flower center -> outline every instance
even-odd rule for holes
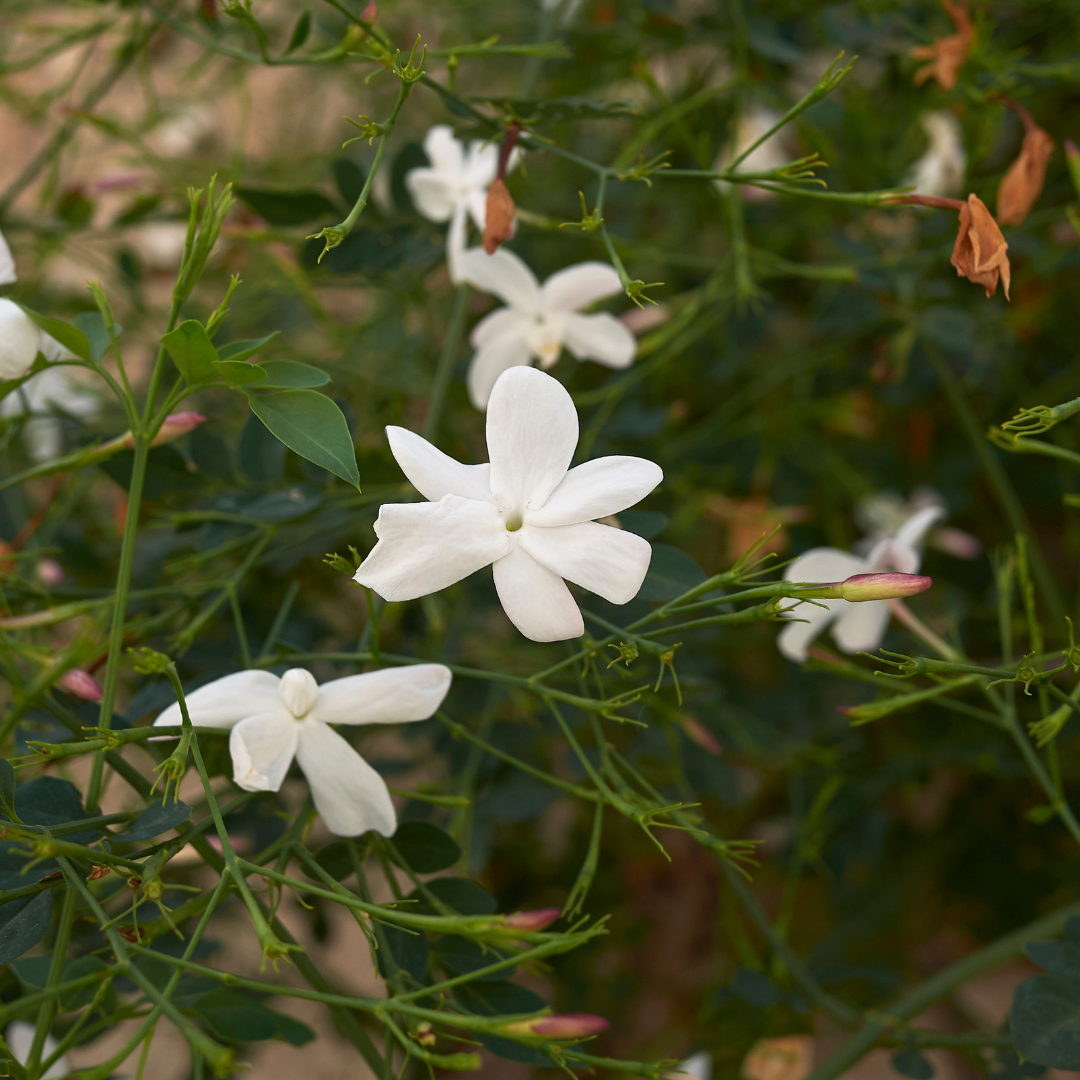
[[[279,688],[283,700],[290,713],[298,720],[304,719],[314,705],[318,694],[318,686],[312,674],[304,669],[290,669],[282,676]]]
[[[512,532],[518,531],[523,526],[523,512],[516,510],[504,513],[504,520],[507,531]]]

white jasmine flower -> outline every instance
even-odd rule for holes
[[[2,233],[0,233],[0,285],[12,284],[17,281],[16,268],[11,250]]]
[[[755,104],[739,119],[734,139],[728,142],[721,150],[713,166],[716,171],[726,170],[734,159],[780,121],[780,114],[765,106]],[[782,129],[766,140],[738,164],[735,171],[739,173],[758,173],[782,167],[793,159],[787,145],[788,137],[786,129]],[[763,201],[777,197],[774,192],[746,185],[739,185],[742,198],[748,201]],[[732,185],[728,181],[715,180],[717,188],[727,195]]]
[[[16,1019],[5,1030],[5,1041],[17,1061],[24,1066],[28,1059],[33,1043],[35,1032],[35,1025]],[[41,1074],[42,1080],[57,1080],[68,1075],[72,1068],[65,1056],[61,1056],[47,1071]],[[47,1034],[42,1047],[41,1061],[47,1060],[60,1044],[51,1034]]]
[[[658,465],[637,457],[603,457],[569,468],[578,440],[578,417],[568,392],[557,380],[532,367],[514,367],[500,375],[491,394],[486,425],[490,464],[462,465],[410,431],[395,427],[386,428],[391,450],[407,477],[429,502],[382,505],[374,530],[379,540],[357,572],[356,580],[389,601],[405,601],[440,590],[491,564],[496,589],[507,616],[526,637],[538,641],[565,640],[585,632],[581,614],[563,578],[618,605],[636,596],[650,563],[652,546],[640,536],[596,522],[636,504],[658,485],[664,476]]]
[[[921,543],[927,531],[945,513],[940,506],[928,506],[907,518],[894,534],[879,540],[865,557],[828,547],[811,549],[793,562],[785,571],[785,580],[799,582],[824,582],[841,581],[855,575],[893,571],[915,575],[921,563]],[[848,654],[876,650],[883,639],[890,619],[890,609],[886,601],[876,600],[854,603],[841,599],[798,603],[788,618],[806,621],[792,622],[779,634],[777,646],[787,658],[800,663],[806,660],[811,643],[828,625],[839,648]]]
[[[480,248],[471,248],[462,255],[461,268],[464,279],[477,288],[497,296],[508,305],[487,315],[475,326],[470,341],[477,350],[470,364],[467,380],[471,400],[477,408],[485,408],[494,383],[505,370],[537,361],[545,370],[556,363],[564,346],[578,360],[592,359],[616,370],[631,365],[637,344],[631,331],[611,313],[580,314],[581,309],[623,290],[617,271],[607,263],[585,262],[557,271],[541,287],[533,273],[520,257],[502,247],[490,256]]]
[[[18,378],[25,374],[33,364],[39,351],[50,361],[74,359],[74,355],[48,334],[38,328],[25,312],[15,302],[5,298],[0,298],[0,381]]]
[[[431,221],[450,222],[447,238],[447,260],[451,280],[456,284],[462,280],[459,263],[466,246],[467,219],[471,217],[477,228],[483,232],[485,222],[487,189],[495,179],[498,171],[499,147],[495,144],[472,141],[467,150],[462,142],[455,138],[449,125],[437,125],[429,130],[422,145],[431,165],[410,170],[405,177],[406,188],[417,210]],[[518,155],[516,149],[508,161],[507,172],[515,166]]]
[[[944,197],[956,196],[962,190],[967,158],[963,143],[962,128],[956,116],[947,111],[924,112],[919,119],[929,141],[928,150],[912,165],[903,182],[904,186],[914,185],[916,194]]]
[[[452,675],[447,667],[435,664],[421,664],[355,675],[319,685],[306,669],[290,669],[280,678],[267,671],[249,670],[223,677],[192,692],[186,699],[192,724],[230,730],[230,751],[234,767],[234,782],[247,791],[278,791],[295,756],[308,781],[316,809],[331,832],[341,836],[357,836],[371,829],[384,836],[393,836],[397,825],[394,807],[383,778],[329,725],[399,723],[427,719],[438,709],[450,686]],[[155,726],[181,725],[183,719],[177,702],[156,717]]]
[[[96,396],[69,376],[62,367],[50,367],[36,374],[0,401],[0,416],[13,417],[25,414],[29,416],[23,427],[23,435],[30,457],[35,461],[45,461],[59,456],[63,448],[63,431],[62,424],[55,411],[83,420],[96,419],[100,406]]]
[[[945,501],[935,489],[927,486],[918,486],[907,501],[895,492],[877,492],[859,499],[854,508],[854,519],[866,534],[865,538],[855,543],[852,547],[856,554],[866,554],[881,540],[894,535],[909,517],[928,507],[935,507],[941,510],[941,517],[945,516],[947,509]],[[925,544],[959,558],[974,559],[982,553],[982,545],[974,535],[953,527],[937,524],[925,535]]]

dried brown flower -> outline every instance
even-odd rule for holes
[[[745,1080],[803,1080],[810,1072],[813,1061],[813,1038],[806,1035],[792,1035],[783,1037],[761,1039],[751,1048],[742,1064],[742,1075]]]
[[[1038,126],[1030,114],[1019,106],[1012,105],[1025,124],[1026,132],[1019,155],[1010,166],[998,189],[996,207],[998,222],[1008,225],[1019,224],[1027,217],[1042,191],[1048,162],[1054,148],[1054,142],[1046,131]]]
[[[485,222],[482,245],[487,254],[491,255],[496,251],[500,244],[510,238],[513,232],[515,205],[502,178],[495,180],[489,188],[486,201]]]
[[[984,286],[988,298],[994,295],[1000,278],[1006,298],[1009,299],[1010,265],[1007,254],[1007,244],[996,221],[982,201],[972,193],[960,209],[960,225],[951,260],[959,275]]]
[[[954,0],[942,0],[942,5],[957,27],[957,33],[938,39],[931,45],[912,48],[909,53],[914,59],[931,61],[915,73],[914,80],[916,86],[934,76],[944,90],[951,90],[955,87],[960,69],[966,60],[971,45],[975,38],[975,30],[968,16],[965,3]]]

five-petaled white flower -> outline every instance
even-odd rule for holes
[[[467,218],[471,217],[477,228],[483,231],[485,223],[487,189],[495,179],[498,171],[499,146],[474,140],[467,149],[462,142],[455,138],[449,125],[437,125],[429,130],[422,145],[431,165],[410,170],[405,177],[406,188],[417,210],[430,220],[437,222],[450,221],[447,237],[447,258],[449,274],[454,283],[461,282],[460,259],[466,245]],[[508,162],[508,171],[514,167],[518,156],[515,150]]]
[[[15,1020],[5,1030],[5,1041],[14,1057],[20,1064],[25,1065],[30,1055],[36,1030],[33,1024],[20,1020]],[[61,1055],[41,1076],[41,1080],[56,1080],[69,1074],[71,1067],[66,1056]],[[50,1034],[46,1034],[42,1047],[40,1060],[44,1062],[55,1052],[59,1044],[56,1038]]]
[[[412,432],[396,427],[386,428],[391,450],[406,476],[430,502],[382,505],[375,527],[378,542],[356,572],[356,580],[389,601],[405,601],[440,590],[491,564],[494,582],[505,613],[524,636],[537,641],[565,640],[584,633],[582,616],[564,578],[618,605],[636,596],[649,566],[652,546],[639,536],[595,521],[630,507],[646,496],[664,477],[658,465],[638,457],[606,456],[569,468],[578,440],[578,417],[571,398],[560,382],[532,367],[517,367],[502,373],[492,392],[485,422],[490,464],[463,465]]]
[[[386,785],[379,775],[330,724],[382,724],[424,720],[433,715],[444,699],[453,678],[448,668],[435,664],[419,664],[355,675],[318,685],[309,671],[295,667],[279,678],[270,672],[249,670],[226,676],[195,690],[185,698],[193,725],[229,729],[235,783],[247,791],[278,791],[295,756],[307,779],[316,808],[333,834],[355,837],[368,830],[390,837],[397,828],[396,814]],[[160,713],[154,726],[178,726],[183,722],[178,702]]]
[[[80,384],[71,379],[62,367],[51,367],[37,373],[0,401],[0,416],[9,417],[28,415],[22,434],[31,458],[36,461],[44,461],[58,456],[63,448],[63,428],[57,412],[83,420],[93,419],[98,415],[100,407],[97,397]]]
[[[829,547],[811,549],[791,563],[785,571],[785,580],[799,582],[825,582],[840,581],[855,575],[888,571],[916,574],[921,561],[921,543],[926,533],[945,512],[940,506],[929,506],[909,517],[892,536],[879,540],[865,557]],[[800,663],[806,660],[811,642],[831,623],[831,633],[839,648],[849,654],[877,649],[884,637],[890,618],[889,602],[877,600],[854,603],[840,599],[798,603],[790,614],[790,618],[804,621],[792,621],[780,634],[777,640],[778,648],[787,658]]]
[[[545,370],[556,363],[564,346],[579,360],[592,359],[611,368],[624,368],[631,364],[637,347],[634,335],[611,313],[580,314],[581,309],[603,298],[620,293],[623,287],[613,266],[598,262],[585,262],[557,271],[541,287],[531,269],[515,254],[502,247],[490,256],[479,247],[465,251],[461,261],[463,277],[471,284],[502,299],[508,305],[485,316],[474,329],[470,340],[477,350],[470,363],[467,381],[471,400],[477,408],[484,409],[496,380],[505,370],[537,361]]]

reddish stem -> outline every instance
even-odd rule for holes
[[[911,194],[894,197],[885,201],[886,205],[919,205],[942,209],[946,209],[960,211],[966,204],[965,200],[925,195]]]

